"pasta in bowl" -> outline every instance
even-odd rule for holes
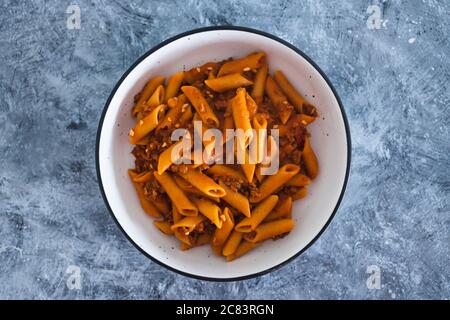
[[[130,69],[112,93],[100,122],[97,150],[97,166],[100,185],[106,202],[118,224],[133,244],[149,257],[175,271],[203,279],[234,280],[262,274],[284,263],[304,251],[323,231],[336,211],[344,191],[349,169],[350,141],[344,112],[337,96],[320,70],[299,51],[281,40],[254,30],[229,28],[208,28],[178,36],[153,49]]]

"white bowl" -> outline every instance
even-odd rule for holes
[[[344,192],[349,172],[351,147],[349,130],[343,107],[333,87],[322,71],[301,51],[288,43],[272,35],[252,29],[237,27],[212,27],[195,30],[181,34],[163,42],[149,51],[128,69],[114,88],[107,102],[100,120],[97,138],[96,158],[98,181],[106,204],[114,219],[129,240],[143,253],[154,261],[174,271],[192,277],[209,280],[241,280],[266,273],[296,257],[307,249],[322,233],[336,212]],[[310,187],[308,197],[293,204],[293,215],[297,225],[288,236],[276,241],[267,241],[246,255],[229,263],[213,254],[208,245],[182,252],[176,239],[165,235],[156,230],[151,219],[141,208],[136,194],[127,174],[127,169],[135,167],[127,132],[136,122],[130,115],[133,99],[152,75],[168,76],[177,71],[199,65],[212,60],[218,61],[231,57],[240,57],[260,49],[267,53],[270,70],[281,69],[299,91],[318,107],[320,118],[309,127],[312,138],[312,144],[319,160],[320,172]]]

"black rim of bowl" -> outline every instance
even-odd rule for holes
[[[246,27],[232,26],[215,26],[213,27],[205,27],[192,30],[179,34],[164,41],[152,48],[139,58],[122,76],[115,86],[107,100],[100,118],[98,128],[96,140],[96,169],[98,182],[103,199],[109,212],[116,224],[128,240],[131,243],[143,254],[151,260],[164,267],[179,274],[193,278],[203,280],[224,282],[225,281],[235,281],[244,280],[264,275],[281,267],[292,261],[313,245],[326,229],[334,217],[339,207],[344,195],[349,176],[351,157],[351,140],[349,127],[346,115],[341,101],[335,89],[326,75],[308,56],[299,49],[291,44],[271,34],[258,30]],[[288,259],[272,267],[262,271],[244,276],[229,278],[217,278],[200,276],[179,270],[167,265],[150,255],[135,243],[122,227],[115,216],[110,206],[104,190],[100,172],[99,159],[99,149],[100,139],[104,118],[111,101],[117,90],[129,73],[143,60],[157,50],[176,40],[193,34],[211,31],[219,31],[221,30],[230,30],[241,31],[261,35],[276,41],[291,49],[308,61],[320,74],[325,80],[332,91],[338,103],[343,119],[346,133],[347,145],[347,164],[344,182],[338,200],[332,213],[326,223],[320,231],[305,247]]]

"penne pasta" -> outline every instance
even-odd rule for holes
[[[307,176],[301,173],[298,173],[298,174],[291,178],[287,183],[288,186],[292,186],[301,187],[307,186],[311,183],[311,179]]]
[[[221,180],[218,184],[225,190],[226,194],[225,196],[221,198],[224,201],[240,212],[244,214],[246,217],[250,217],[251,213],[250,212],[250,205],[248,199],[243,195],[236,191],[234,191],[223,183]]]
[[[177,211],[176,206],[172,206],[172,215],[173,223],[176,223],[181,220],[184,216],[180,214],[178,210]]]
[[[245,162],[240,165],[243,172],[248,182],[251,183],[253,182],[253,179],[256,167],[256,161],[250,161],[250,158],[249,153],[247,149],[244,150],[245,160],[244,158]],[[252,159],[255,160],[257,159]]]
[[[228,139],[226,131],[228,129],[233,129],[235,128],[234,124],[233,115],[232,117],[231,106],[229,102],[226,109],[226,110],[224,114],[224,119],[222,125],[222,134],[224,138],[224,142],[225,144]]]
[[[258,106],[254,99],[247,93],[246,94],[246,103],[247,109],[249,113],[249,119],[252,120],[256,114],[258,110]]]
[[[256,228],[253,232],[247,233],[243,235],[244,239],[250,242],[259,242],[282,235],[291,231],[295,224],[295,222],[291,219],[280,219],[282,220],[277,220],[270,222],[262,224]]]
[[[267,63],[263,62],[261,67],[257,72],[255,76],[254,83],[252,91],[252,96],[257,104],[259,105],[263,102],[264,92],[265,85],[268,72],[268,67]]]
[[[175,106],[169,109],[165,116],[162,120],[158,125],[156,129],[157,130],[167,129],[172,128],[176,128],[177,123],[179,127],[181,122],[181,118],[186,112],[189,107],[186,96],[182,93],[181,95],[177,97]]]
[[[234,219],[233,215],[230,210],[226,207],[225,207],[223,211],[223,215],[224,217],[222,227],[223,228],[217,229],[216,228],[212,239],[212,244],[215,246],[221,246],[225,243],[228,238],[234,227]],[[219,251],[222,252],[222,250]]]
[[[262,60],[265,56],[265,52],[256,52],[258,53],[251,54],[245,57],[240,59],[234,60],[224,63],[222,67],[220,68],[218,73],[218,77],[233,73],[240,73],[248,71],[259,68]]]
[[[210,167],[207,169],[207,173],[215,177],[229,177],[234,179],[240,182],[244,182],[246,179],[244,175],[240,172],[226,165],[220,164],[214,164],[214,165]]]
[[[207,197],[208,199],[218,203],[220,202],[220,198],[214,197],[210,197],[206,195],[191,184],[187,181],[179,176],[175,175],[174,178],[175,181],[180,188],[182,190],[190,195],[193,195]]]
[[[220,256],[222,256],[222,252],[223,246],[221,245],[215,245],[211,240],[211,248],[215,255]]]
[[[285,76],[283,72],[280,70],[276,70],[274,74],[274,78],[281,90],[287,97],[294,107],[296,108],[298,112],[303,113],[304,111],[304,105],[306,105],[307,104],[305,100],[299,93],[292,85]]]
[[[170,224],[166,221],[163,220],[163,221],[156,220],[153,222],[156,227],[163,233],[167,235],[173,235],[174,233],[172,229],[171,228]]]
[[[145,196],[144,190],[141,184],[134,182],[133,179],[137,174],[132,170],[128,170],[128,173],[131,179],[137,193],[140,204],[144,211],[145,212],[151,216],[157,218],[161,217],[161,213],[158,208],[156,208],[154,204],[148,199]]]
[[[144,106],[144,110],[149,109],[151,110],[156,107],[164,103],[164,100],[165,90],[163,85],[159,85],[155,90],[154,93],[153,93],[145,104]]]
[[[198,82],[202,81],[206,79],[210,72],[212,72],[216,74],[219,68],[219,64],[215,62],[209,62],[199,67],[195,67],[189,70],[184,73],[184,81],[189,84],[191,85],[197,82]]]
[[[198,169],[192,169],[194,170],[189,170],[185,173],[179,173],[179,175],[199,190],[206,195],[210,197],[222,197],[226,195],[226,193],[224,189],[216,183],[211,178],[204,174]]]
[[[265,219],[276,205],[278,201],[278,196],[274,195],[271,195],[257,206],[251,213],[251,216],[245,218],[240,222],[236,225],[235,230],[240,232],[247,233],[255,230],[260,223]]]
[[[280,199],[273,211],[264,219],[264,222],[268,222],[280,219],[286,218],[291,219],[292,203],[293,198],[289,196],[282,199]]]
[[[310,124],[316,120],[318,118],[315,116],[308,115],[304,114],[301,114],[300,117],[300,122],[305,126],[306,126]]]
[[[308,136],[306,134],[305,138],[304,149],[303,148],[302,158],[303,158],[307,174],[312,179],[316,178],[316,177],[318,173],[319,167],[317,158],[311,146]]]
[[[230,104],[234,122],[236,129],[242,129],[244,134],[243,139],[236,139],[241,148],[244,149],[249,145],[253,137],[252,127],[251,126],[249,113],[247,108],[246,99],[246,89],[241,88],[236,91],[236,96],[231,100]]]
[[[173,144],[168,148],[163,151],[159,156],[158,161],[158,168],[157,172],[161,175],[164,172],[175,162],[183,158],[183,145],[184,141],[182,140],[178,142]],[[191,144],[191,141],[188,142]],[[190,152],[190,148],[189,151]],[[189,154],[190,157],[190,153]]]
[[[132,177],[133,182],[142,183],[144,183],[150,181],[152,178],[153,180],[153,173],[149,171],[144,171],[143,173],[137,174]]]
[[[138,115],[142,110],[144,105],[153,93],[158,86],[163,84],[165,79],[164,77],[158,76],[157,77],[151,78],[146,84],[144,88],[140,94],[139,97],[138,101],[132,111],[132,114],[134,117]]]
[[[253,119],[252,124],[255,131],[256,153],[256,163],[261,163],[263,160],[264,155],[264,151],[266,147],[267,127],[267,121],[264,115],[262,114],[257,114]]]
[[[167,103],[170,98],[177,96],[179,90],[184,78],[184,73],[185,72],[181,71],[172,75],[168,80],[167,86],[165,92],[164,103]]]
[[[286,124],[292,112],[293,107],[289,103],[286,96],[283,93],[271,76],[267,76],[265,87],[266,92],[277,111],[281,121],[284,124]]]
[[[260,183],[266,178],[264,177],[266,176],[262,175],[261,170],[261,165],[257,165],[255,171],[255,176],[258,182]]]
[[[197,112],[204,123],[210,126],[215,127],[219,127],[219,120],[199,89],[193,86],[184,86],[181,88],[183,92],[187,97]]]
[[[175,223],[171,226],[171,230],[174,232],[178,232],[187,236],[188,235],[194,231],[199,225],[201,223],[206,219],[203,215],[198,215],[196,216],[187,216]]]
[[[243,240],[245,241],[242,241],[234,253],[230,255],[226,256],[227,263],[228,262],[230,262],[244,255],[255,248],[261,244],[259,243],[250,242]]]
[[[174,108],[177,105],[178,101],[178,97],[171,97],[173,98],[169,98],[167,102],[167,106],[170,108]]]
[[[195,240],[195,241],[192,246],[187,244],[187,243],[182,242],[181,245],[181,250],[184,251],[188,250],[192,248],[197,247],[210,243],[211,239],[211,235],[208,233],[201,233]]]
[[[216,77],[213,70],[211,70],[208,74],[207,80],[208,78],[208,80],[215,79]]]
[[[222,214],[222,211],[216,204],[209,200],[205,199],[200,199],[202,198],[196,199],[191,199],[198,208],[199,212],[211,221],[218,229],[222,228],[223,221],[224,217]]]
[[[249,80],[239,73],[234,73],[220,77],[218,77],[213,79],[205,80],[205,84],[214,91],[219,92],[223,92],[234,89],[252,85],[253,81]]]
[[[191,120],[192,119],[194,115],[192,111],[192,109],[190,105],[187,105],[187,107],[181,109],[181,115],[178,122],[176,123],[175,124],[175,128],[185,127]]]
[[[131,129],[129,133],[130,137],[130,144],[136,144],[148,134],[157,127],[162,118],[162,116],[165,110],[165,105],[160,105],[152,110],[150,114],[144,118],[139,121],[133,129]]]
[[[196,216],[198,213],[198,209],[187,197],[184,193],[178,186],[173,179],[168,173],[164,173],[160,175],[156,172],[153,173],[156,179],[165,191],[171,200],[173,205],[175,205],[177,209],[182,215],[187,216]]]
[[[204,245],[210,243],[212,237],[211,234],[207,233],[200,234],[196,241],[195,246],[195,247]]]
[[[196,242],[198,237],[198,233],[190,233],[186,235],[184,232],[177,230],[175,230],[174,233],[175,237],[179,240],[181,241],[181,248],[190,248],[195,245],[195,241]]]
[[[290,180],[294,176],[301,170],[298,166],[291,164],[286,164],[279,169],[278,172],[273,175],[267,177],[262,183],[259,189],[259,195],[250,198],[250,203],[255,203],[259,202],[267,197],[276,191]]]
[[[170,207],[164,198],[160,198],[154,199],[152,197],[148,197],[149,201],[164,215],[168,214],[170,211]]]
[[[213,153],[215,146],[215,138],[214,136],[210,139],[209,140],[205,138],[204,133],[206,131],[212,128],[205,124],[204,124],[200,127],[194,126],[194,129],[198,137],[202,137],[202,143],[205,149],[205,153],[209,156],[207,157],[214,157]],[[194,116],[194,121],[201,121],[201,119],[197,112]],[[201,164],[202,163],[194,163],[195,166],[197,166]]]
[[[243,233],[233,230],[231,234],[227,240],[224,246],[223,245],[222,253],[224,256],[228,256],[234,254],[238,247],[241,242],[243,235]]]
[[[292,199],[294,200],[298,200],[303,198],[307,196],[308,192],[307,188],[305,187],[301,187],[292,195]]]

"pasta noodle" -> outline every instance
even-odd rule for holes
[[[157,172],[153,172],[156,179],[161,185],[172,201],[172,203],[176,206],[178,211],[183,215],[188,216],[195,216],[198,214],[198,210],[196,206],[192,203],[178,186],[172,178],[168,173],[162,173],[160,176]]]
[[[256,228],[272,210],[278,202],[278,196],[272,195],[258,205],[252,212],[250,217],[247,217],[237,224],[235,228],[237,231],[245,233],[250,232],[256,229]]]
[[[238,192],[232,190],[231,188],[227,187],[225,183],[221,182],[219,182],[220,186],[224,189],[226,193],[224,197],[222,199],[229,204],[234,208],[242,213],[247,217],[250,217],[251,213],[250,212],[250,205],[248,199],[243,195]]]
[[[189,170],[185,173],[180,173],[180,176],[186,180],[195,187],[206,195],[212,197],[223,197],[226,193],[224,189],[216,183],[209,177],[201,172],[200,170],[195,169],[193,170]]]
[[[159,85],[146,103],[144,107],[144,110],[148,108],[151,109],[152,109],[158,106],[159,105],[163,104],[164,100],[165,90],[163,85]]]
[[[319,167],[317,158],[312,148],[308,137],[306,135],[305,137],[305,141],[304,145],[303,154],[302,155],[304,160],[306,171],[309,177],[312,179],[316,178],[316,177],[318,173]]]
[[[135,174],[132,178],[133,182],[142,183],[148,182],[149,181],[153,178],[153,174],[152,173],[148,171],[145,171],[139,174],[135,173]]]
[[[243,58],[235,60],[230,61],[223,64],[218,73],[218,77],[220,77],[232,73],[240,73],[246,71],[250,71],[250,70],[259,68],[261,65],[261,60],[264,58],[265,54],[264,52],[259,52],[247,56]]]
[[[253,137],[252,127],[251,126],[249,113],[247,108],[246,99],[246,90],[242,88],[238,88],[236,92],[236,96],[231,100],[230,104],[234,122],[236,129],[242,129],[244,134],[243,139],[237,139],[239,144],[242,149],[245,149],[250,143]]]
[[[252,92],[252,96],[258,105],[262,103],[263,102],[264,92],[265,85],[268,72],[268,67],[267,63],[263,63],[260,69],[258,69],[257,73],[256,73]]]
[[[161,212],[154,205],[150,200],[146,198],[143,188],[140,183],[132,182],[134,186],[137,193],[140,204],[144,211],[151,216],[157,218],[161,217]],[[129,175],[132,180],[136,175],[135,171],[129,170],[128,170]]]
[[[233,230],[226,243],[223,247],[222,253],[224,256],[228,256],[234,253],[237,249],[241,241],[243,234],[243,233]]]
[[[234,219],[233,215],[230,210],[226,207],[223,211],[223,215],[224,217],[223,221],[222,228],[218,229],[220,228],[215,229],[214,235],[212,239],[212,242],[214,246],[221,246],[225,243],[228,238],[234,227]]]
[[[158,77],[151,78],[147,83],[142,91],[139,96],[139,98],[135,106],[132,110],[132,114],[133,116],[137,116],[142,110],[144,105],[153,93],[158,86],[164,83],[165,78],[160,76],[156,76]]]
[[[192,85],[193,84],[197,82],[205,80],[212,71],[214,75],[218,72],[219,64],[214,62],[209,62],[201,66],[192,68],[184,73],[184,78],[185,82]]]
[[[304,175],[300,173],[293,177],[288,181],[287,185],[291,186],[302,187],[307,186],[311,183],[311,179],[305,175]]]
[[[283,93],[287,96],[289,100],[292,104],[297,110],[298,112],[303,113],[304,113],[304,106],[307,105],[306,101],[292,85],[285,76],[283,72],[281,70],[277,70],[274,74],[274,78]]]
[[[205,217],[201,215],[196,215],[198,216],[189,216],[185,217],[172,225],[170,229],[174,232],[177,232],[183,234],[187,236],[188,235],[196,229],[199,225],[201,223],[204,221]]]
[[[288,121],[290,116],[292,112],[293,107],[289,103],[286,96],[283,93],[271,76],[267,76],[265,87],[265,90],[277,111],[280,118],[283,124],[284,124]]]
[[[190,107],[187,103],[187,97],[183,94],[177,97],[175,106],[171,107],[157,127],[156,130],[168,129],[171,128],[176,128],[176,125],[180,126],[182,122],[182,118],[186,113]]]
[[[215,202],[220,202],[220,198],[214,197],[210,197],[206,195],[184,179],[178,176],[174,176],[174,179],[179,188],[190,195],[194,195],[199,196],[206,197],[210,200],[214,201]]]
[[[223,220],[222,220],[224,217],[220,208],[215,204],[211,201],[206,199],[193,199],[191,200],[195,203],[199,210],[201,214],[202,214],[210,220],[218,229],[222,228]]]
[[[244,239],[250,242],[258,242],[272,238],[282,235],[291,231],[294,226],[295,222],[291,219],[282,219],[262,224],[255,229],[254,231],[243,235]]]
[[[158,159],[158,174],[162,174],[164,172],[175,162],[183,158],[183,148],[179,148],[183,146],[183,140],[179,141],[180,142],[175,143],[171,146],[162,152]],[[173,152],[177,150],[175,149],[179,149],[179,151],[177,152]]]
[[[253,82],[242,75],[238,73],[235,73],[224,76],[212,79],[206,80],[205,83],[208,87],[217,92],[224,92],[233,89],[248,86],[253,84]]]
[[[155,226],[163,233],[167,235],[173,235],[174,233],[168,221],[164,221],[155,220],[154,223]]]
[[[260,192],[258,196],[250,198],[250,202],[258,202],[264,199],[274,192],[279,188],[285,184],[294,176],[298,173],[300,169],[297,165],[287,164],[282,167],[279,170],[276,174],[269,176],[265,179],[261,185],[259,190]]]
[[[246,176],[248,182],[252,183],[256,167],[256,165],[255,161],[250,161],[250,158],[249,153],[247,149],[244,149],[244,153],[245,159],[244,157],[245,162],[241,164],[242,171],[243,171],[245,176]],[[236,147],[239,148],[239,146]]]
[[[210,243],[211,237],[211,235],[207,233],[202,233],[197,237],[192,245],[188,245],[187,243],[183,242],[181,244],[181,250],[183,251],[188,250],[192,248],[197,247]]]
[[[149,115],[139,121],[134,128],[130,130],[130,144],[136,144],[143,138],[153,130],[154,130],[159,123],[162,117],[162,115],[165,109],[165,105],[161,105],[152,110]]]
[[[247,93],[246,94],[246,103],[247,109],[249,113],[249,119],[252,120],[256,114],[258,110],[258,106],[254,99]]]
[[[242,241],[234,253],[230,255],[226,256],[226,260],[229,262],[234,260],[242,256],[255,248],[261,244],[259,243],[254,242],[250,242],[243,240],[245,241]]]
[[[217,117],[212,109],[199,89],[193,86],[184,86],[181,88],[183,92],[187,97],[197,112],[204,123],[211,126],[215,127],[219,127],[219,121]]]
[[[266,145],[267,122],[267,120],[263,114],[257,114],[253,119],[252,123],[255,130],[256,136],[255,135],[256,143],[256,163],[260,163],[263,161],[263,157],[264,155],[263,151]]]
[[[291,218],[292,206],[292,197],[289,196],[287,197],[279,200],[279,201],[274,209],[264,220],[264,222],[268,222],[283,218]]]
[[[303,198],[307,196],[308,192],[306,187],[300,187],[292,196],[293,200],[298,200]]]
[[[222,164],[215,164],[207,169],[207,173],[208,173],[214,176],[221,176],[221,177],[225,176],[233,178],[243,183],[246,179],[242,173],[234,169]]]
[[[165,93],[164,103],[167,103],[169,99],[176,96],[177,95],[183,80],[184,76],[184,72],[180,71],[171,76],[168,81],[167,86]]]

